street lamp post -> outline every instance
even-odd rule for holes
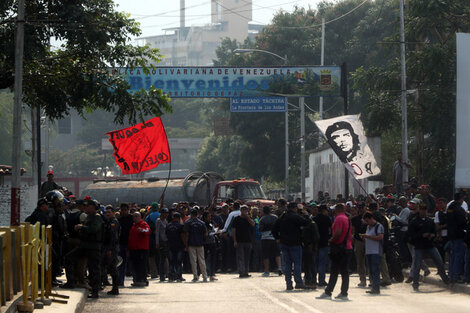
[[[287,98],[286,101],[285,124],[285,198],[287,201],[289,192],[288,189],[289,165],[289,129],[288,125],[289,121],[288,116],[288,109]],[[233,51],[235,53],[249,53],[256,52],[268,54],[283,60],[286,66],[288,62],[287,54],[283,57],[275,53],[269,51],[258,49],[244,49],[240,48]]]

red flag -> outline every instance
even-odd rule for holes
[[[170,151],[167,136],[160,118],[156,117],[145,122],[120,130],[113,131],[106,133],[110,136],[109,140],[113,147],[114,151],[114,155],[117,163],[121,169],[123,174],[135,174],[155,168],[162,163],[170,163]]]

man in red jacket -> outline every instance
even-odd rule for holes
[[[148,286],[148,282],[146,278],[147,271],[148,257],[149,244],[150,228],[148,224],[143,220],[141,215],[138,211],[132,214],[134,224],[130,230],[128,244],[128,249],[130,253],[130,258],[133,266],[134,272],[133,274],[134,278],[134,283],[130,286],[139,287],[143,287]]]

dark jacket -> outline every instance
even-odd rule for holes
[[[33,225],[37,223],[38,222],[40,222],[41,226],[46,226],[51,225],[52,221],[53,211],[49,209],[47,212],[43,212],[40,208],[36,208],[32,213],[32,214],[25,219],[25,222],[28,222]]]
[[[434,247],[434,239],[436,234],[435,223],[428,217],[423,218],[417,217],[410,222],[409,227],[409,233],[411,242],[415,247],[415,249],[429,249]],[[435,235],[430,238],[424,238],[423,235],[425,233],[430,233]]]
[[[127,246],[128,244],[130,230],[133,226],[133,222],[132,215],[129,214],[125,216],[122,216],[118,219],[121,229],[120,237],[119,241],[121,246],[122,245]]]
[[[297,246],[301,245],[302,241],[302,227],[307,226],[311,222],[308,217],[304,217],[290,210],[289,210],[281,216],[276,222],[273,227],[272,232],[273,235],[276,240],[280,240],[280,243],[289,246]]]
[[[319,232],[317,224],[313,221],[311,221],[307,226],[303,227],[302,234],[302,242],[304,247],[312,246],[312,251],[317,251],[318,247],[318,243],[320,238]]]
[[[79,231],[80,239],[80,247],[88,249],[100,250],[102,245],[103,237],[103,220],[101,216],[97,213],[93,215],[88,215],[82,227]]]
[[[460,203],[456,201],[452,202],[447,210],[447,221],[448,239],[450,240],[465,239],[465,232],[467,223],[465,210],[462,208]]]
[[[119,250],[120,225],[117,219],[115,217],[111,219],[104,219],[104,236],[103,245],[104,251],[111,251],[118,252]]]

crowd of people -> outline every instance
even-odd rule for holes
[[[53,269],[54,283],[64,288],[88,288],[93,299],[99,297],[99,292],[107,286],[113,286],[107,294],[118,295],[120,287],[124,287],[126,275],[132,277],[131,286],[143,288],[149,285],[149,279],[158,279],[162,282],[184,282],[183,273],[192,273],[192,281],[212,282],[218,280],[217,273],[237,273],[241,279],[251,277],[250,273],[259,272],[261,276],[284,275],[287,290],[325,288],[319,298],[330,299],[340,274],[342,282],[337,299],[348,299],[350,272],[357,272],[360,279],[358,287],[366,288],[369,294],[380,294],[381,288],[404,280],[403,269],[410,266],[410,274],[406,281],[419,291],[420,271],[425,276],[429,275],[428,258],[432,259],[442,280],[447,284],[470,283],[470,239],[469,212],[464,193],[457,193],[451,201],[433,196],[428,185],[412,186],[403,194],[393,194],[391,188],[385,187],[373,194],[343,199],[342,194],[331,200],[327,192],[319,192],[317,201],[304,203],[280,199],[272,206],[259,207],[246,205],[237,200],[227,199],[221,203],[214,203],[206,207],[184,201],[167,205],[156,202],[146,205],[122,203],[117,207],[101,204],[92,198],[77,199],[69,192],[53,184],[53,173],[47,173],[51,176],[35,211],[25,221],[53,226]],[[58,281],[65,268],[66,282]]]

